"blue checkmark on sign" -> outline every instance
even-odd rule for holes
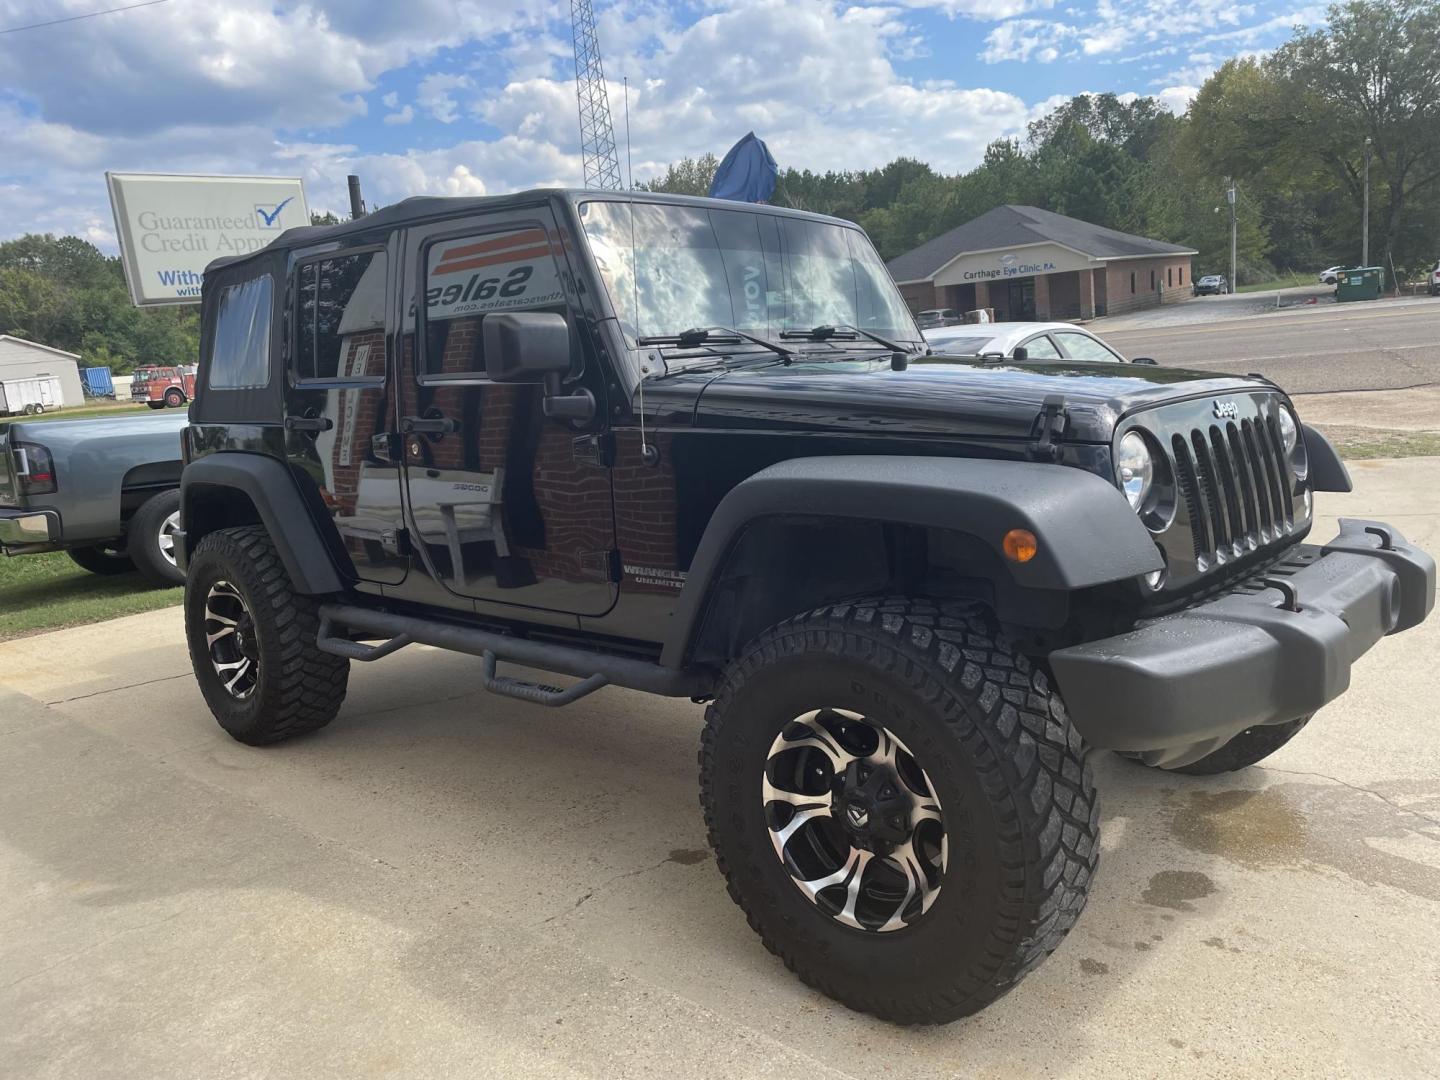
[[[265,227],[276,228],[279,216],[285,207],[293,200],[293,196],[281,202],[271,212],[267,212],[263,207],[257,204],[255,208],[256,212],[264,222]]]

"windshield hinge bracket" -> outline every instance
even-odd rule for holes
[[[1059,444],[1063,438],[1068,418],[1064,395],[1048,395],[1044,400],[1043,407],[1036,419],[1036,437],[1031,447],[1032,453],[1036,460],[1047,461],[1058,461],[1060,456]]]

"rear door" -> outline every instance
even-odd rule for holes
[[[619,561],[615,541],[610,470],[601,447],[602,436],[544,416],[540,384],[494,383],[487,378],[483,340],[485,318],[505,312],[555,312],[570,323],[575,369],[602,401],[605,391],[596,356],[582,353],[574,278],[551,210],[541,204],[454,219],[408,230],[402,295],[421,302],[405,304],[400,431],[408,492],[409,526],[417,554],[436,584],[453,597],[488,603],[570,615],[601,615],[610,609],[618,593]]]
[[[385,433],[392,428],[393,400],[386,325],[394,294],[390,268],[398,264],[398,232],[347,238],[343,245],[328,244],[324,251],[299,253],[291,267],[287,311],[290,327],[285,394],[287,456],[293,466],[311,475],[361,579],[379,584],[397,585],[408,573],[409,559],[404,527],[399,467]]]

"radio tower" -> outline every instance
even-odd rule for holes
[[[617,152],[591,0],[571,0],[574,49],[584,183],[585,187],[618,190],[622,187]]]

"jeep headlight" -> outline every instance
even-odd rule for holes
[[[1308,460],[1298,421],[1289,406],[1281,405],[1278,411],[1278,424],[1282,445],[1297,480],[1304,480],[1308,471]]]
[[[1131,507],[1137,510],[1141,508],[1154,480],[1155,468],[1154,458],[1145,438],[1136,431],[1131,431],[1121,438],[1118,448],[1116,466],[1121,487]]]

